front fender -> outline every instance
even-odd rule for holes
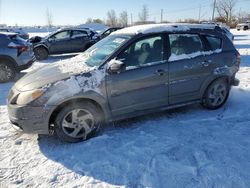
[[[33,47],[35,48],[39,47],[43,47],[48,50],[48,46],[47,46],[44,44],[34,44]]]

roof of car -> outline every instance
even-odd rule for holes
[[[167,31],[187,31],[191,29],[214,29],[219,26],[217,26],[212,24],[195,24],[177,23],[173,23],[169,24],[151,24],[141,25],[129,27],[113,32],[112,35],[119,34],[129,34],[133,35],[141,33],[144,34],[151,33],[155,33]]]

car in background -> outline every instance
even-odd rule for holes
[[[90,28],[82,27],[84,28],[80,27],[75,27],[78,29],[80,29],[87,30],[87,31],[92,39],[95,40],[100,40],[100,36],[99,36],[98,32]]]
[[[13,79],[14,79],[16,72],[18,72],[27,68],[32,65],[32,64],[35,60],[35,57],[33,52],[32,45],[25,40],[21,38],[18,34],[14,33],[6,32],[0,32],[0,82],[7,82]]]
[[[58,54],[71,53],[83,52],[99,40],[95,39],[94,39],[92,35],[90,30],[85,29],[63,28],[65,29],[60,29],[55,32],[54,32],[43,38],[41,37],[32,37],[30,40],[34,47],[34,52],[37,60],[43,60],[48,58],[48,55]]]
[[[6,32],[17,33],[21,38],[25,39],[29,39],[29,34],[26,32],[21,29],[23,28],[0,28],[0,32]]]
[[[245,31],[246,30],[250,29],[250,21],[246,21],[248,22],[239,23],[236,27],[236,28],[238,31],[243,30]]]
[[[102,39],[108,36],[112,33],[118,30],[122,29],[122,27],[112,27],[108,28],[104,30],[100,33],[99,34],[100,38]]]
[[[90,138],[106,123],[164,110],[192,104],[202,104],[206,109],[214,110],[223,106],[226,102],[229,95],[231,86],[235,86],[240,83],[235,77],[240,65],[240,56],[230,39],[214,26],[167,24],[151,24],[122,29],[101,40],[80,55],[54,65],[44,67],[36,71],[29,73],[15,84],[9,93],[8,100],[8,110],[11,123],[17,128],[27,133],[49,134],[55,132],[60,139],[70,142],[78,142]]]

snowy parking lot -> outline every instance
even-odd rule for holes
[[[165,188],[170,187],[219,187],[234,188],[249,187],[250,183],[250,65],[250,31],[239,31],[233,30],[235,37],[235,44],[241,55],[241,68],[237,75],[241,82],[239,86],[233,88],[227,103],[220,110],[210,111],[204,109],[198,105],[194,105],[141,117],[117,123],[98,136],[85,142],[74,144],[63,143],[51,136],[44,136],[21,134],[15,131],[11,126],[9,122],[6,105],[6,98],[9,90],[15,82],[0,85],[0,187],[130,187],[134,188],[147,187]],[[71,56],[54,56],[45,61],[37,62],[28,70],[21,72],[19,78],[32,69],[52,63],[61,59],[69,58]]]

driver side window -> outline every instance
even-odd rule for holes
[[[123,61],[126,66],[127,70],[145,66],[148,66],[155,63],[161,63],[159,62],[163,60],[163,40],[161,36],[152,36],[154,37],[145,38],[138,41],[132,44],[121,53],[118,55],[117,59]]]
[[[60,40],[70,38],[70,31],[64,31],[60,32],[56,34],[52,37],[53,39]]]

